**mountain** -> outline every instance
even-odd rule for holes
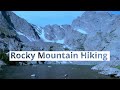
[[[120,65],[120,34],[120,15],[117,15],[111,14],[107,12],[102,12],[90,11],[86,11],[81,17],[77,17],[72,23],[72,27],[79,28],[80,28],[86,32],[87,33],[87,37],[83,45],[85,50],[87,51],[91,50],[89,51],[110,51],[110,62],[101,62],[101,63],[97,65],[92,68],[94,70],[102,70],[101,74],[110,75],[115,75],[120,76],[119,73],[120,71],[117,69],[115,69],[113,68]]]
[[[80,42],[83,37],[82,38],[82,34],[72,29],[73,28],[69,25],[65,25],[61,26],[57,25],[51,25],[53,26],[48,25],[44,27],[42,27],[31,24],[24,19],[18,16],[12,12],[10,11],[1,11],[0,14],[0,52],[5,51],[3,52],[7,53],[11,50],[15,51],[34,50],[38,51],[42,50],[49,51],[51,48],[52,46],[52,50],[58,51],[61,50],[69,50],[80,49],[80,45],[82,46],[84,44],[80,44]],[[70,27],[71,29],[69,30],[69,34],[67,31]],[[71,37],[74,36],[76,35],[79,37]]]
[[[47,51],[51,50],[56,51],[70,50],[77,51],[75,50],[81,51],[85,51],[83,50],[90,51],[88,50],[93,51],[111,51],[111,62],[118,61],[119,63],[120,58],[119,54],[120,49],[119,47],[120,41],[119,43],[120,35],[120,26],[119,28],[120,22],[120,15],[117,15],[111,14],[107,12],[88,11],[84,12],[82,16],[78,16],[77,18],[72,21],[71,25],[66,24],[64,25],[56,25],[58,24],[51,25],[47,25],[44,27],[34,25],[28,22],[24,19],[18,16],[14,13],[10,11],[1,11],[0,14],[0,51],[8,52],[11,50],[18,50],[22,51],[27,50],[34,50],[38,51],[43,50]],[[72,64],[96,64],[96,62],[72,62]],[[49,62],[47,63],[52,63],[50,62]]]
[[[115,56],[116,58],[120,59],[119,55],[120,53],[119,54],[120,47],[119,49],[120,40],[119,42],[120,36],[120,15],[117,15],[111,14],[107,12],[103,12],[87,11],[89,12],[85,12],[82,16],[77,18],[78,19],[73,20],[72,25],[74,27],[78,27],[82,29],[88,33],[87,36],[86,41],[85,39],[84,46],[85,50],[92,50],[105,51],[103,50],[108,51],[106,50],[111,51],[111,59],[112,61]]]

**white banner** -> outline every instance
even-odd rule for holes
[[[9,60],[12,61],[110,61],[110,51],[10,51],[9,56]]]

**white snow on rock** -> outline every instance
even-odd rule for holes
[[[60,40],[57,40],[56,43],[64,44],[64,39]]]
[[[77,31],[83,34],[89,34],[87,32],[81,29],[77,29]]]
[[[64,44],[64,39],[60,40],[56,40],[52,41],[54,40],[49,40],[45,38],[45,33],[43,28],[38,26],[34,26],[34,27],[38,34],[44,42],[54,42],[62,44]]]
[[[34,26],[35,29],[41,39],[45,42],[55,42],[50,40],[49,40],[45,38],[45,33],[43,28],[38,26]]]
[[[33,74],[32,73],[31,77],[35,77],[37,75]]]

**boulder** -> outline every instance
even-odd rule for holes
[[[114,76],[120,78],[120,72],[118,72],[117,75]]]
[[[112,75],[114,76],[118,74],[119,72],[120,74],[120,70],[116,68],[107,68],[109,69],[99,72],[101,74],[113,76]]]
[[[92,67],[91,69],[94,70],[105,70],[111,67],[115,67],[119,65],[120,65],[120,61],[118,60],[113,61],[103,62],[97,65]]]

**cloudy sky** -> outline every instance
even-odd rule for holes
[[[40,26],[44,26],[48,24],[56,24],[60,25],[65,24],[71,24],[72,20],[74,20],[77,16],[81,16],[84,12],[85,11],[12,11],[14,12],[19,16],[25,19],[29,22],[36,25]],[[120,11],[111,11],[111,13],[116,14],[120,14]]]

